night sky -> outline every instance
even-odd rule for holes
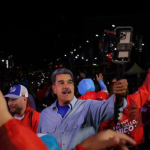
[[[78,4],[74,2],[69,3],[65,2],[55,2],[51,5],[45,4],[45,7],[39,6],[37,7],[33,5],[32,6],[28,5],[26,7],[22,4],[19,6],[14,6],[10,9],[6,7],[2,14],[0,32],[2,38],[1,45],[1,56],[13,55],[15,62],[19,64],[24,64],[28,65],[33,64],[38,65],[44,62],[49,63],[57,60],[57,58],[61,58],[64,54],[76,48],[78,51],[82,51],[77,47],[82,46],[82,48],[86,49],[85,44],[86,40],[92,41],[93,50],[97,50],[99,38],[95,39],[94,35],[96,34],[101,35],[105,29],[112,30],[111,24],[115,24],[117,26],[132,26],[134,30],[133,35],[143,35],[143,41],[148,44],[149,31],[150,23],[148,23],[150,18],[150,12],[125,12],[119,13],[114,11],[109,12],[100,10],[99,6],[96,4]]]

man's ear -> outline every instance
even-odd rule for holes
[[[52,89],[54,94],[56,94],[56,89],[55,85],[52,85]]]
[[[27,103],[27,97],[24,97],[23,99],[23,103]]]

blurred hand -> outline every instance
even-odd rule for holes
[[[100,72],[98,76],[96,73],[96,78],[98,82],[102,80],[103,82],[103,76]]]
[[[8,109],[5,98],[4,97],[1,91],[0,92],[0,126],[1,126],[5,123],[11,119],[12,119],[12,117],[8,110]]]
[[[118,80],[114,79],[111,81],[114,83],[113,88],[113,93],[116,94],[123,96],[126,96],[126,94],[128,87],[128,83],[126,79],[121,79],[117,81]]]
[[[136,143],[133,139],[126,135],[122,133],[119,133],[115,131],[111,130],[104,130],[106,131],[102,131],[84,140],[81,144],[86,150],[107,150],[107,148],[112,147],[114,147],[120,150],[128,150],[127,146],[124,144],[128,143],[133,146],[137,144]]]

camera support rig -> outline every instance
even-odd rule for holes
[[[129,26],[119,26],[115,28],[114,31],[111,31],[105,30],[103,36],[102,40],[103,46],[102,44],[104,54],[108,54],[111,55],[112,63],[114,63],[118,65],[117,72],[117,80],[122,79],[123,77],[124,72],[125,68],[125,64],[129,62],[130,61],[130,57],[133,43],[132,42],[132,38],[133,28]],[[119,109],[121,105],[120,103],[122,98],[124,98],[128,95],[126,94],[124,97],[117,94],[116,95],[116,101],[114,104],[114,122],[117,124],[120,111]]]

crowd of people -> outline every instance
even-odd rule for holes
[[[42,73],[38,75],[39,79],[35,81],[31,78],[33,73],[30,74],[30,78],[23,76],[21,78],[15,77],[11,83],[1,89],[0,98],[1,105],[0,106],[0,133],[5,136],[0,138],[0,149],[48,149],[77,150],[116,149],[122,149],[139,150],[137,149],[147,150],[150,146],[149,142],[150,140],[150,115],[148,114],[150,111],[149,103],[150,99],[150,69],[148,70],[147,75],[141,87],[138,88],[136,92],[127,95],[127,91],[129,88],[127,79],[121,79],[117,81],[114,77],[111,82],[112,86],[111,93],[103,80],[103,76],[101,73],[94,75],[99,88],[96,89],[95,83],[92,79],[82,75],[81,79],[77,81],[72,71],[66,68],[59,68],[50,73],[46,74]],[[116,95],[120,97],[118,105],[118,122],[114,123],[114,114],[116,99]],[[23,138],[26,140],[20,141],[19,139]],[[41,81],[43,86],[41,88],[40,86]]]

